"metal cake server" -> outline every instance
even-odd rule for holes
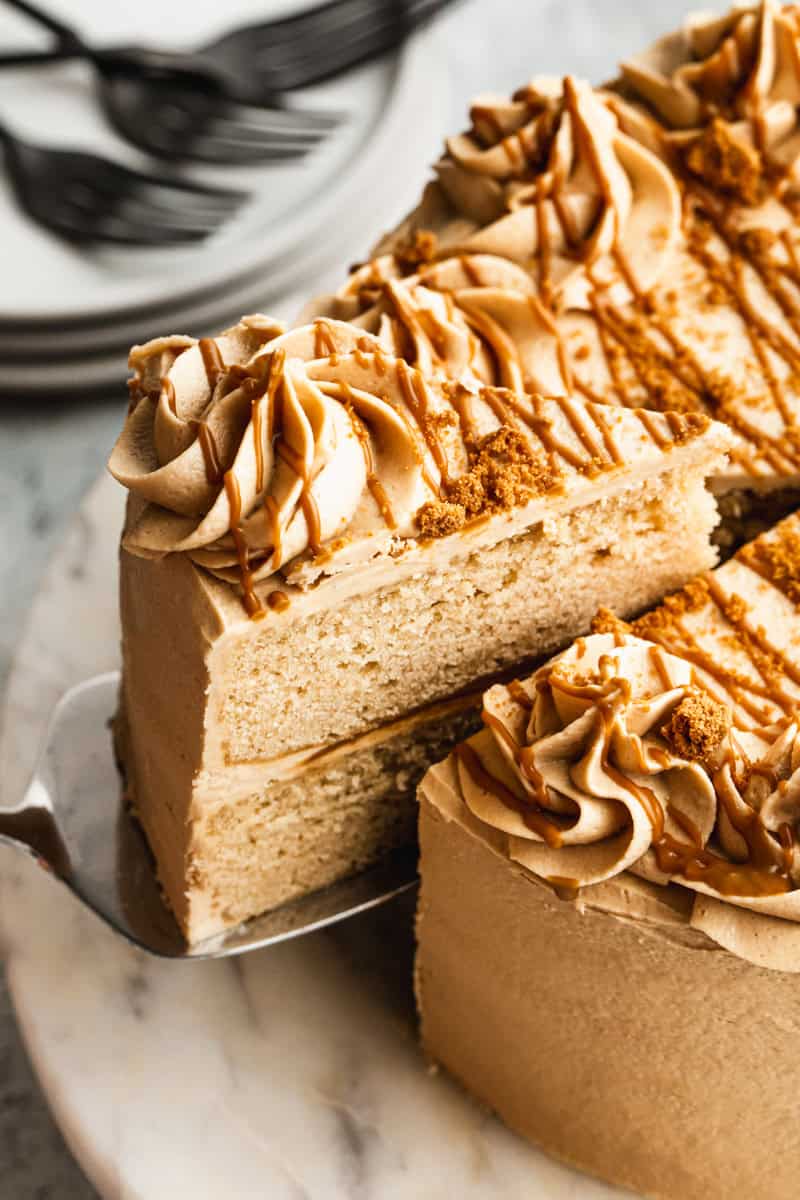
[[[39,865],[53,874],[116,932],[130,942],[159,957],[179,959],[205,959],[240,954],[308,933],[373,907],[416,885],[416,850],[401,851],[374,868],[253,919],[207,941],[189,947],[162,898],[144,835],[124,807],[108,724],[116,707],[119,673],[113,672],[89,679],[66,692],[51,717],[34,776],[21,803],[13,808],[0,806],[0,841],[31,855]]]

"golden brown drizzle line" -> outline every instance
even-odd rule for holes
[[[775,707],[788,716],[796,710],[799,698],[787,691],[781,682],[782,677],[800,685],[800,670],[768,640],[763,631],[750,625],[743,607],[734,596],[726,596],[711,573],[703,578],[708,599],[734,631],[737,646],[746,654],[755,672],[755,678],[745,676],[723,665],[719,658],[703,649],[676,612],[671,612],[669,623],[665,628],[648,627],[643,636],[689,662],[716,682],[737,706],[758,725],[770,722],[775,716]],[[771,711],[757,701],[766,701],[775,706]],[[698,686],[703,686],[702,676],[697,676]]]
[[[397,365],[398,376],[406,403],[422,435],[441,476],[442,483],[445,487],[451,482],[445,453],[436,433],[435,427],[428,417],[428,397],[425,383],[420,373],[407,365],[404,361],[400,360]],[[439,488],[433,487],[434,492],[438,492]]]
[[[562,832],[556,822],[545,816],[533,801],[527,803],[521,800],[499,780],[487,770],[476,751],[467,742],[456,746],[454,753],[477,786],[495,796],[509,809],[518,813],[527,826],[553,848],[559,847],[562,843]]]
[[[683,394],[682,407],[687,404],[696,411],[715,411],[718,405],[712,384],[692,349],[674,332],[668,314],[638,284],[620,242],[618,225],[611,254],[629,289],[639,325],[628,323],[601,301],[595,289],[593,312],[609,376],[619,401],[632,407],[634,402],[619,368],[620,357],[626,360],[649,403],[657,409],[670,409],[670,395],[663,382],[668,378]],[[689,249],[708,276],[725,289],[747,331],[766,386],[786,425],[793,422],[765,347],[784,360],[793,374],[800,374],[800,351],[754,309],[743,287],[742,256],[757,275],[796,333],[800,333],[800,305],[779,281],[784,275],[800,290],[800,264],[791,235],[782,237],[788,261],[768,270],[747,240],[738,239],[729,230],[730,207],[679,171],[678,183],[713,209],[715,228],[730,252],[729,266],[716,262],[689,237]],[[546,188],[540,175],[535,189],[535,218],[538,229],[539,297],[532,297],[537,314],[557,338],[562,377],[568,390],[573,381],[568,355],[547,307],[552,301],[549,277],[550,241],[545,210]],[[739,418],[732,423],[757,454],[763,455],[775,472],[788,474],[800,467],[800,449],[787,438],[767,436]],[[564,100],[581,147],[606,207],[613,203],[609,185],[580,112],[574,85],[568,78],[564,84]],[[498,356],[502,381],[517,389],[515,350],[499,329],[470,315],[472,323]],[[571,250],[583,257],[590,272],[593,247],[579,247],[559,192],[560,181],[555,180],[549,195]],[[646,431],[661,447],[668,443],[656,423],[640,418]],[[460,260],[469,281],[480,286],[481,280],[466,254]],[[576,377],[573,385],[592,400],[608,400]],[[650,336],[651,331],[660,335],[673,353],[665,353]],[[620,110],[610,101],[609,105],[621,120]],[[512,139],[502,141],[510,153]],[[481,118],[487,121],[489,114],[481,110]]]
[[[336,350],[336,343],[328,323],[324,318],[319,318],[314,322],[315,338],[315,356],[319,358],[327,356],[332,365],[336,365],[338,358]]]
[[[754,272],[795,333],[800,333],[800,306],[781,284],[782,275],[800,290],[800,265],[791,234],[782,238],[788,261],[766,265],[753,240],[739,236],[730,228],[733,203],[716,196],[673,161],[671,166],[685,195],[684,227],[688,226],[686,241],[688,251],[705,274],[708,284],[723,290],[732,308],[738,313],[748,337],[766,389],[786,426],[793,426],[793,419],[767,351],[782,359],[795,378],[800,368],[800,350],[755,309],[747,294],[744,277],[744,262]],[[638,287],[617,241],[613,251],[617,264],[632,293],[634,306],[646,324],[664,337],[675,352],[671,360],[649,339],[653,360],[666,373],[671,375],[697,410],[717,409],[713,386],[690,348],[672,331],[667,313],[659,310],[652,293],[645,295]],[[606,322],[595,308],[601,345],[615,390],[624,404],[629,402],[615,362],[618,352],[626,356],[648,398],[659,408],[664,407],[660,381],[646,370],[621,320]],[[776,474],[791,474],[800,466],[800,453],[790,438],[769,436],[732,415],[727,404],[722,414],[751,445],[756,456],[763,456]],[[694,214],[705,207],[713,221],[713,231],[727,250],[728,260],[718,258],[708,246],[708,234],[702,232],[707,218]],[[736,457],[748,470],[752,466],[739,452]],[[655,132],[663,134],[663,126],[653,121]],[[611,102],[610,106],[620,119],[620,109]],[[609,337],[615,339],[616,349],[612,353]]]
[[[398,527],[387,493],[376,474],[373,454],[368,432],[355,409],[355,396],[348,383],[342,383],[341,387],[347,412],[354,432],[360,444],[364,458],[367,475],[367,485],[388,528],[394,530]]]
[[[718,795],[732,824],[746,844],[750,861],[746,864],[736,864],[703,847],[699,830],[689,817],[672,805],[668,805],[669,815],[690,839],[685,844],[664,829],[664,813],[656,796],[650,789],[634,783],[609,762],[611,736],[617,711],[629,692],[624,680],[612,679],[608,681],[608,694],[596,700],[604,735],[602,758],[603,769],[618,785],[629,791],[644,809],[652,828],[652,847],[660,870],[669,875],[707,884],[723,896],[750,896],[783,894],[793,887],[788,874],[795,835],[789,827],[780,832],[783,872],[774,870],[773,855],[774,843],[755,808],[746,814],[738,813],[723,795]],[[503,805],[519,814],[531,830],[553,848],[561,847],[564,829],[542,810],[547,798],[547,786],[532,762],[533,747],[521,747],[501,720],[484,711],[483,721],[508,747],[521,773],[533,784],[537,794],[536,801],[524,802],[488,770],[475,750],[468,743],[457,747],[455,753],[476,786],[495,796]],[[576,881],[551,876],[547,881],[568,900],[575,897]],[[531,703],[527,692],[519,684],[507,693],[528,711]],[[537,688],[549,686],[546,679],[537,682]],[[663,663],[656,664],[663,676]],[[576,694],[586,690],[576,685]],[[558,687],[568,686],[562,679]]]
[[[255,591],[253,576],[250,569],[248,547],[241,529],[242,510],[241,505],[241,496],[237,480],[231,469],[224,474],[224,485],[229,504],[230,512],[229,526],[236,550],[245,610],[252,620],[262,618],[265,611]]]
[[[226,367],[217,343],[213,338],[201,338],[198,344],[209,385],[213,391],[218,380],[226,372]]]
[[[203,457],[207,481],[212,485],[220,483],[223,477],[223,470],[217,445],[212,431],[205,420],[193,420],[192,425],[196,433]]]

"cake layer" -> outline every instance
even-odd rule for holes
[[[358,577],[338,583],[332,605],[323,585],[305,594],[283,585],[290,606],[258,622],[247,621],[231,588],[210,577],[181,554],[152,560],[121,552],[121,581],[125,699],[128,712],[157,714],[164,751],[174,757],[177,789],[189,773],[233,763],[267,763],[298,750],[347,738],[434,700],[446,698],[515,663],[551,652],[586,627],[599,602],[633,616],[714,560],[707,538],[717,519],[713,501],[704,487],[705,464],[679,466],[681,453],[675,450],[674,467],[573,512],[554,515],[512,538],[443,563],[416,563],[401,582],[364,594]]]
[[[446,573],[435,573],[286,626],[284,638],[262,623],[239,621],[226,633],[212,602],[219,585],[182,555],[153,561],[121,553],[124,669],[121,700],[127,726],[121,756],[127,774],[129,793],[152,845],[166,893],[193,940],[207,924],[186,915],[186,900],[195,890],[188,853],[224,794],[240,806],[241,827],[228,826],[229,845],[204,852],[204,876],[216,880],[217,895],[240,895],[251,870],[237,857],[235,870],[225,865],[255,824],[264,852],[254,852],[250,863],[262,882],[249,893],[249,911],[232,901],[222,906],[239,918],[300,893],[285,872],[299,866],[276,858],[282,840],[272,806],[248,809],[266,790],[297,799],[296,833],[313,830],[298,789],[309,784],[281,779],[295,764],[294,751],[311,751],[363,733],[388,713],[408,710],[527,657],[539,657],[588,625],[598,595],[625,613],[636,613],[712,558],[707,533],[714,520],[713,502],[694,472],[668,471],[654,486],[642,486],[548,524],[547,530],[505,542]],[[395,766],[400,771],[404,753],[414,765],[422,752],[425,766],[442,755],[444,742],[401,743]],[[381,829],[385,808],[369,827],[366,817],[351,829],[356,840]],[[341,875],[368,856],[355,848],[331,869]],[[306,880],[339,877],[317,870],[310,840]],[[331,805],[330,822],[338,830],[343,799]],[[313,845],[326,841],[327,829],[314,824]],[[362,795],[367,808],[379,798],[368,788]],[[370,635],[377,640],[371,657],[363,652]],[[436,646],[436,654],[420,656],[420,646]],[[371,858],[386,847],[377,836]],[[692,537],[675,537],[689,523]],[[407,841],[411,827],[401,822]],[[319,777],[309,768],[305,780]]]
[[[713,501],[693,468],[671,471],[574,512],[553,517],[532,530],[371,595],[361,596],[283,628],[258,628],[228,645],[220,643],[209,666],[213,680],[209,700],[228,762],[269,758],[315,743],[348,737],[428,702],[454,695],[519,661],[541,656],[562,645],[570,634],[586,628],[599,599],[631,615],[641,611],[693,571],[711,564],[707,538],[716,521]],[[690,544],[680,544],[673,533],[688,524],[693,530]]]
[[[311,823],[298,780],[342,744],[474,688],[520,660],[540,658],[584,629],[598,601],[633,615],[715,558],[708,539],[718,515],[704,481],[723,461],[731,436],[708,418],[602,408],[589,402],[443,383],[390,356],[356,327],[324,322],[283,336],[263,318],[248,318],[215,341],[161,340],[133,353],[137,371],[132,408],[110,464],[131,492],[120,560],[125,737],[120,746],[131,798],[150,837],[167,895],[192,939],[214,922],[199,914],[212,876],[216,925],[239,920],[380,854],[387,847],[379,791],[365,789],[365,815],[337,865],[327,866],[331,831]],[[305,828],[304,854],[280,860],[281,822],[267,806],[255,823],[246,814],[255,797],[282,787],[297,809],[296,844]],[[206,823],[222,797],[239,805],[222,844],[206,837]],[[240,849],[258,824],[266,858],[253,854],[253,889]],[[335,831],[343,796],[329,813]]]
[[[195,772],[238,763],[257,763],[268,780],[276,768],[269,763],[295,751],[357,735],[379,722],[466,688],[512,664],[559,648],[572,632],[587,629],[598,599],[632,616],[679,583],[689,571],[702,569],[713,560],[706,536],[714,521],[713,502],[694,473],[670,472],[651,485],[642,485],[481,553],[402,584],[282,626],[240,622],[225,631],[213,607],[215,591],[204,574],[181,557],[145,561],[123,552],[121,563],[123,613],[126,631],[124,691],[128,707],[154,722],[149,754],[167,753],[175,766],[170,792],[177,795]],[[693,540],[683,545],[674,534],[685,523],[691,523]],[[436,660],[419,651],[436,637]]]
[[[275,780],[229,769],[176,790],[172,755],[159,751],[158,720],[137,723],[135,736],[122,707],[116,723],[117,750],[126,775],[127,795],[152,847],[163,892],[189,943],[201,941],[252,916],[344,878],[379,861],[391,851],[414,844],[417,812],[415,789],[425,769],[477,726],[478,718],[475,697],[472,702],[440,706],[345,745],[319,752],[316,760],[287,778]]]
[[[583,911],[554,897],[467,816],[454,791],[452,798],[421,799],[422,888],[419,909],[416,984],[425,1050],[518,1133],[565,1162],[654,1200],[795,1200],[800,1142],[796,1118],[796,1081],[791,1064],[800,1050],[798,975],[760,968],[725,950],[689,923],[687,893],[625,877],[589,891]]]

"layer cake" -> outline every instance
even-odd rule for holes
[[[474,373],[455,384],[431,363],[424,373],[354,324],[322,319],[285,333],[264,317],[251,317],[215,339],[163,338],[134,350],[131,412],[110,461],[110,470],[131,492],[120,560],[124,671],[116,738],[131,800],[154,851],[163,889],[188,939],[194,941],[361,868],[414,837],[415,785],[424,770],[474,727],[480,687],[515,664],[551,653],[585,627],[599,602],[634,615],[715,560],[708,538],[718,516],[704,480],[721,469],[731,438],[725,427],[700,414],[664,414],[597,405],[579,396],[550,399],[482,384]]]
[[[489,689],[484,696],[484,727],[426,775],[420,788],[421,888],[416,983],[426,1050],[518,1132],[555,1155],[606,1179],[658,1200],[789,1200],[797,1194],[798,1133],[794,1056],[800,1052],[800,666],[800,517],[792,516],[630,626],[606,611],[597,616],[594,631],[525,679]]]

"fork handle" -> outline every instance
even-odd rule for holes
[[[83,45],[82,40],[75,30],[28,0],[4,0],[8,7],[18,10],[55,34],[61,44],[65,46],[69,45],[76,47]]]
[[[0,69],[33,66],[45,66],[52,63],[72,60],[86,56],[86,52],[82,47],[76,46],[69,49],[65,47],[46,51],[24,51],[0,54]]]

